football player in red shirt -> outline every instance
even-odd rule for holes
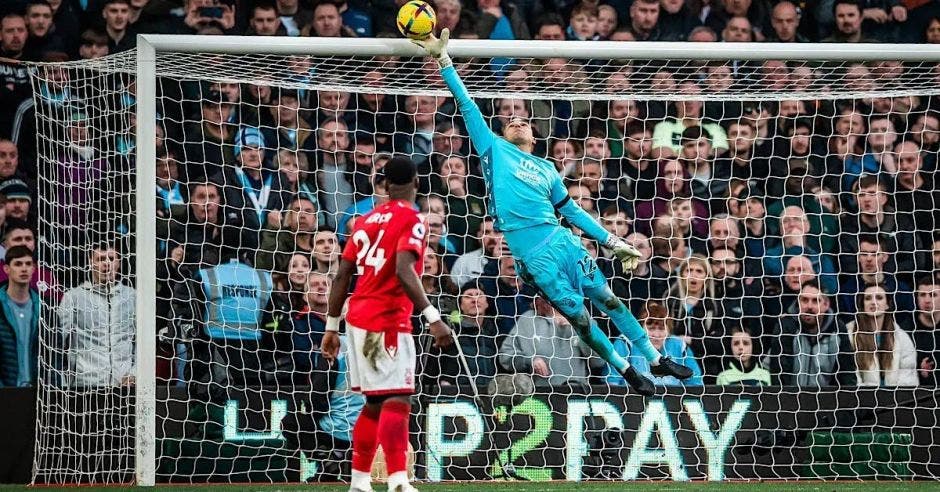
[[[383,167],[390,200],[358,219],[352,229],[330,294],[326,330],[321,346],[323,356],[329,360],[337,358],[340,345],[339,334],[340,317],[354,271],[359,276],[355,290],[349,300],[346,321],[349,350],[347,362],[351,387],[366,396],[366,403],[353,429],[353,451],[351,491],[371,492],[371,468],[377,445],[382,444],[388,471],[388,491],[409,492],[415,490],[408,482],[406,466],[411,395],[414,389],[416,355],[410,318],[415,307],[421,312],[438,347],[444,347],[454,342],[450,330],[435,307],[430,304],[420,281],[426,244],[426,227],[422,217],[414,208],[418,183],[416,167],[410,159],[396,156]]]

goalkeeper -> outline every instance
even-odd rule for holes
[[[620,238],[609,233],[570,198],[553,164],[531,154],[535,143],[531,126],[523,118],[512,118],[503,128],[503,139],[492,133],[459,77],[446,50],[450,31],[444,28],[439,39],[432,34],[428,39],[414,41],[438,61],[443,79],[454,96],[466,123],[471,140],[479,154],[483,172],[489,193],[489,214],[494,217],[496,227],[503,232],[522,278],[538,287],[549,301],[570,321],[581,339],[619,372],[635,391],[646,396],[656,393],[652,382],[629,365],[627,361],[613,350],[610,340],[599,328],[584,305],[584,295],[610,317],[616,326],[630,341],[633,347],[649,361],[653,376],[691,377],[691,370],[661,355],[652,345],[644,329],[611,290],[595,262],[574,234],[559,225],[559,213],[588,236],[609,247],[629,272],[637,266],[641,253]]]

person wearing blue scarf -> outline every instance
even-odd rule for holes
[[[265,142],[261,131],[254,127],[241,127],[235,135],[234,153],[238,163],[238,167],[227,167],[212,180],[223,185],[228,215],[234,215],[241,219],[242,226],[250,231],[259,232],[262,226],[268,222],[268,212],[279,211],[283,208],[280,185],[281,180],[277,178],[276,173],[264,168],[265,150]]]

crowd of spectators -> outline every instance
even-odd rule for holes
[[[661,351],[694,370],[688,381],[658,380],[662,385],[935,386],[940,354],[940,185],[936,178],[940,133],[939,103],[932,96],[871,96],[858,99],[702,102],[694,94],[733,90],[742,79],[766,84],[818,75],[808,64],[729,62],[698,65],[686,75],[659,69],[647,83],[686,96],[670,103],[613,97],[606,101],[480,99],[495,131],[512,115],[532,118],[542,154],[564,175],[572,199],[644,254],[636,271],[626,273],[602,245],[582,240]],[[521,278],[487,210],[480,164],[452,99],[423,95],[399,96],[367,92],[387,75],[377,68],[361,74],[362,93],[221,82],[161,80],[156,161],[159,380],[210,400],[228,388],[320,384],[325,395],[345,378],[324,375],[318,353],[331,281],[353,221],[387,198],[381,166],[395,153],[413,157],[422,172],[419,206],[428,221],[429,239],[422,282],[430,298],[451,323],[477,385],[485,388],[501,375],[528,374],[537,389],[625,383],[577,339],[568,323]],[[394,1],[31,0],[4,2],[0,9],[0,218],[4,284],[0,285],[0,386],[34,385],[40,303],[50,307],[61,350],[51,351],[67,376],[57,383],[80,387],[134,384],[134,290],[131,266],[134,83],[125,76],[87,82],[68,67],[45,65],[35,86],[21,61],[60,61],[97,58],[134,48],[136,33],[362,37],[394,35]],[[438,26],[461,38],[625,41],[940,42],[937,2],[834,0],[814,2],[639,0],[632,1],[437,0]],[[548,59],[525,64],[493,59],[482,63],[507,90],[550,86],[559,73],[580,73],[612,93],[636,83],[629,70],[592,70],[590,61]],[[453,353],[424,347],[421,356],[423,392],[470,383]],[[903,82],[910,67],[892,61],[839,67],[847,82]],[[128,116],[104,129],[96,110],[112,94]],[[645,361],[598,315],[620,354],[647,372]],[[36,114],[62,116],[37,138]],[[33,261],[37,247],[47,248],[48,266]]]

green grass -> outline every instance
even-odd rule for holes
[[[940,486],[937,482],[864,482],[852,481],[830,482],[756,482],[721,483],[625,482],[576,483],[563,482],[537,483],[515,482],[479,482],[432,484],[415,484],[421,492],[560,492],[564,491],[579,492],[612,492],[637,491],[678,492],[695,491],[748,492],[752,491],[861,492],[871,491],[886,492],[903,492],[936,491]],[[195,485],[191,486],[171,485],[157,487],[156,492],[301,492],[347,492],[348,485],[312,485]],[[55,490],[116,492],[120,491],[137,492],[144,490],[132,487],[96,487],[86,486],[65,488],[13,486],[0,486],[0,492],[32,490],[40,492]],[[374,484],[375,492],[385,492],[384,484]]]

